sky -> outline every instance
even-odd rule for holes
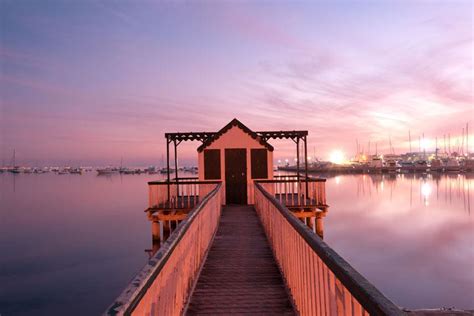
[[[164,132],[217,131],[235,117],[253,130],[309,130],[308,145],[310,155],[326,159],[337,149],[348,157],[356,153],[356,141],[366,153],[371,142],[371,152],[389,152],[389,141],[398,154],[409,149],[408,134],[410,130],[413,150],[419,148],[419,137],[424,134],[427,150],[434,150],[435,137],[442,144],[443,135],[451,135],[452,149],[461,145],[462,130],[469,122],[470,150],[474,152],[473,59],[473,5],[471,1],[195,1],[160,2],[145,1],[66,1],[0,0],[0,142],[2,163],[9,164],[15,148],[17,162],[30,165],[59,164],[118,164],[122,158],[126,164],[160,164],[166,149]],[[275,159],[292,158],[295,154],[294,143],[278,141],[275,145]],[[180,144],[180,162],[191,163],[195,160],[198,143]]]

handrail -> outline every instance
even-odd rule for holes
[[[148,185],[166,185],[171,184],[169,185],[184,184],[190,184],[188,183],[197,184],[218,184],[222,182],[213,180],[212,181],[208,180],[200,181],[191,181],[193,182],[187,181],[179,181],[179,180],[183,179],[179,177],[177,182],[176,180],[169,181],[169,182],[165,180],[161,181],[160,180],[154,181],[150,181],[149,180]]]
[[[334,293],[338,290],[343,292],[348,291],[351,304],[351,297],[356,299],[362,308],[372,315],[406,315],[398,307],[387,298],[366,279],[324,242],[320,237],[315,234],[292,214],[285,206],[280,203],[258,183],[254,183],[256,187],[255,194],[256,208],[261,220],[277,261],[290,291],[293,296],[294,302],[301,315],[310,315],[321,308],[314,306],[316,293],[320,293],[319,285],[314,285],[315,277],[321,282],[321,270],[315,272],[316,266],[321,267],[311,252],[315,253],[319,259],[331,271],[336,279],[331,286]],[[284,231],[284,223],[278,220],[274,211],[262,208],[271,204],[279,212],[297,235],[285,236]],[[337,310],[337,305],[329,303],[328,293],[324,293],[325,304]],[[293,254],[283,253],[279,257],[277,252],[285,249],[293,252]],[[263,201],[256,196],[259,192],[268,201]],[[337,282],[341,283],[344,288],[340,290]],[[295,265],[299,267],[298,271],[293,270]],[[325,276],[324,281],[328,282],[328,276]],[[316,286],[316,290],[309,287]],[[345,307],[346,301],[342,303]],[[344,293],[344,300],[347,299]],[[300,243],[301,239],[305,242]],[[287,238],[292,240],[283,240]]]
[[[307,181],[308,182],[326,182],[326,179],[324,178],[309,178],[309,177],[306,179],[302,178],[301,177],[299,181],[295,179],[281,179],[283,180],[278,179],[274,179],[256,180],[256,182],[263,183],[298,183],[296,182],[302,183]]]
[[[181,180],[196,180],[196,181],[200,178],[198,177],[180,177],[176,178],[172,178],[172,181],[176,182],[174,181],[179,180],[177,181]]]
[[[295,178],[283,179],[257,180],[255,181],[261,184],[264,189],[269,193],[274,195],[277,200],[288,207],[300,207],[315,206],[319,208],[327,209],[328,206],[326,202],[325,185],[327,179],[321,178],[309,178],[309,177],[299,181]]]
[[[151,300],[155,301],[155,297],[148,297],[144,299],[151,287],[158,281],[163,281],[160,274],[165,268],[171,265],[174,270],[178,268],[175,264],[184,265],[178,276],[182,278],[190,272],[189,279],[183,280],[173,280],[170,286],[175,287],[176,293],[168,293],[165,288],[166,284],[153,289],[154,294],[159,303],[171,305],[164,308],[170,314],[182,312],[200,268],[205,258],[205,254],[210,246],[218,225],[221,208],[221,201],[220,194],[222,186],[221,182],[217,182],[217,186],[190,212],[187,218],[182,221],[156,254],[150,259],[148,263],[137,275],[105,313],[105,315],[132,315],[142,301],[149,305],[144,308],[159,309]],[[218,209],[213,213],[203,213],[212,201]],[[167,265],[175,254],[179,256],[190,256],[190,258],[173,258],[176,263]],[[159,300],[160,296],[155,292],[163,289],[166,299]],[[185,249],[178,249],[185,237],[188,244],[184,244]],[[205,227],[205,223],[213,227]],[[196,234],[200,236],[192,235],[191,231]],[[173,275],[168,275],[171,279]]]

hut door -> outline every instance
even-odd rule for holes
[[[246,157],[246,149],[225,149],[225,170],[226,192],[226,204],[247,204],[247,177],[246,164],[247,166]]]

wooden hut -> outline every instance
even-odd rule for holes
[[[259,179],[273,179],[273,148],[267,141],[244,125],[238,119],[234,119],[216,133],[206,140],[203,143],[198,149],[199,181],[212,180],[222,180],[225,188],[225,198],[226,204],[253,204],[253,181]]]

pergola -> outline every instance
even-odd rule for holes
[[[170,183],[170,144],[173,143],[174,149],[174,156],[175,178],[176,182],[178,182],[178,170],[177,147],[184,141],[200,141],[204,143],[215,136],[218,132],[178,132],[174,133],[165,133],[165,137],[167,142],[167,182]],[[263,140],[267,141],[270,139],[290,139],[294,141],[296,145],[296,157],[297,179],[299,182],[300,176],[300,142],[302,141],[304,144],[305,177],[306,180],[308,176],[307,141],[308,131],[259,131],[254,133]],[[308,185],[306,181],[306,191]]]

